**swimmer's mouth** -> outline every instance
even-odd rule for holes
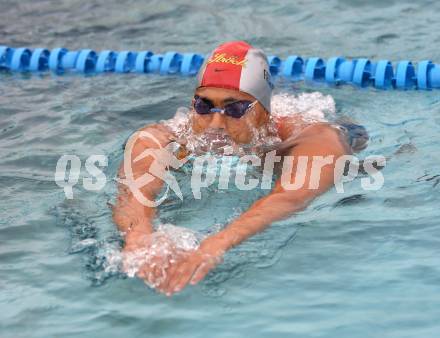
[[[205,134],[205,139],[212,144],[217,146],[221,146],[232,145],[233,142],[229,135],[225,134]]]
[[[208,130],[203,133],[203,135],[207,138],[208,138],[212,140],[231,140],[231,138],[226,132],[222,131],[210,130]]]
[[[212,130],[208,130],[203,133],[199,139],[199,150],[202,150],[206,152],[221,153],[223,152],[225,147],[231,147],[234,143],[231,137],[227,133],[223,131]]]

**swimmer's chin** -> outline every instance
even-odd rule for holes
[[[216,156],[217,155],[221,156],[226,155],[232,155],[234,152],[234,148],[232,145],[228,144],[211,144],[209,145],[205,145],[197,147],[194,150],[194,154],[200,156],[204,155],[209,154]]]

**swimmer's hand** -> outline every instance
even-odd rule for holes
[[[181,253],[175,263],[173,263],[167,271],[166,278],[158,287],[159,291],[169,296],[184,289],[188,283],[194,285],[201,281],[205,276],[223,260],[223,256],[225,251],[222,246],[208,238],[202,243],[198,249]]]
[[[161,283],[165,280],[167,274],[166,270],[170,265],[178,254],[176,249],[171,241],[157,233],[142,233],[134,231],[127,234],[126,239],[126,244],[123,250],[123,270],[127,275],[132,277],[135,275],[144,281],[148,285],[153,288],[157,287]]]

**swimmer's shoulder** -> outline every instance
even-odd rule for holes
[[[307,125],[303,119],[298,115],[290,115],[288,116],[273,116],[273,122],[276,127],[278,135],[283,141],[289,138],[291,138],[299,134],[305,127]]]
[[[292,116],[283,116],[274,118],[274,121],[281,139],[284,140],[288,138],[290,139],[294,137],[297,139],[302,138],[315,137],[320,136],[326,138],[337,135],[338,131],[331,124],[327,122],[314,122],[306,121],[299,115],[294,115]]]
[[[350,154],[351,150],[344,136],[339,129],[334,127],[331,123],[325,122],[315,122],[305,127],[295,139],[298,146],[301,145],[318,149],[328,149],[335,153],[341,154]]]

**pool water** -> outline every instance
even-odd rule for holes
[[[440,132],[440,93],[361,90],[347,86],[335,88],[277,81],[277,93],[297,94],[320,92],[334,98],[337,116],[347,116],[365,126],[370,134],[370,146],[358,156],[378,155],[391,156],[383,172],[385,183],[379,191],[363,191],[359,179],[345,185],[343,195],[330,191],[313,202],[308,209],[287,220],[280,222],[228,253],[223,263],[200,284],[170,298],[154,292],[137,279],[125,277],[113,260],[122,242],[108,209],[116,194],[114,178],[122,156],[122,146],[131,133],[145,124],[172,117],[178,107],[188,106],[194,85],[194,78],[110,74],[92,77],[71,74],[62,76],[1,73],[0,84],[0,337],[243,337],[438,337],[440,312],[440,153],[437,145]],[[15,46],[85,48],[99,49],[208,52],[219,42],[242,38],[271,54],[331,57],[335,55],[396,60],[404,59],[440,61],[438,15],[440,3],[431,1],[249,1],[149,1],[5,1],[0,2],[0,44]],[[244,209],[258,194],[208,191],[207,198],[195,203],[171,199],[162,209],[163,221],[201,231],[217,229]],[[62,154],[77,154],[82,162],[81,178],[88,176],[83,163],[92,154],[104,154],[109,160],[105,172],[108,180],[103,190],[95,192],[84,189],[81,179],[73,190],[74,200],[67,200],[62,189],[54,181],[56,163]]]

